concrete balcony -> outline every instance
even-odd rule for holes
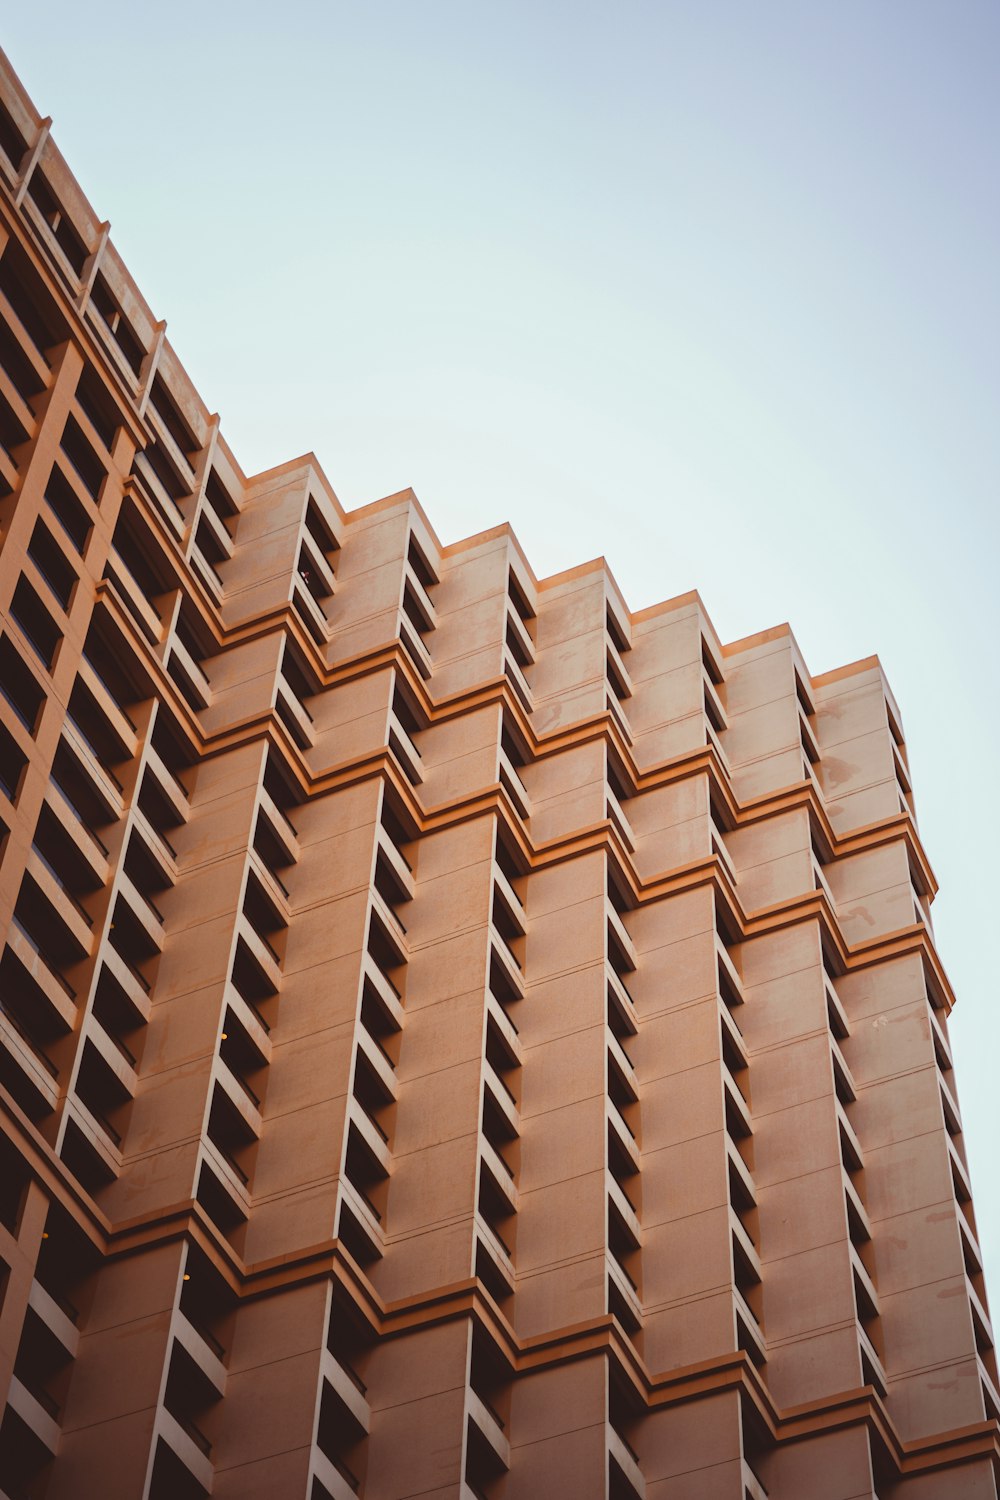
[[[757,1201],[756,1188],[753,1178],[747,1166],[732,1140],[726,1137],[725,1143],[728,1166],[739,1181],[740,1186],[748,1200],[756,1206]]]
[[[885,1397],[888,1389],[886,1376],[883,1364],[870,1338],[859,1322],[856,1329],[860,1349],[864,1356],[873,1377],[873,1383],[878,1393]]]
[[[398,1099],[399,1083],[394,1068],[374,1038],[370,1034],[362,1024],[355,1032],[356,1044],[379,1081],[387,1096],[393,1100]]]
[[[621,1015],[625,1018],[631,1033],[635,1035],[638,1029],[638,1023],[633,1000],[623,981],[609,963],[606,967],[606,978],[609,991],[613,994],[615,1003]]]
[[[527,820],[531,815],[531,802],[518,770],[501,744],[499,751],[498,780],[506,791],[520,817]]]
[[[415,883],[412,870],[383,825],[378,824],[376,834],[376,840],[378,848],[390,866],[393,878],[405,900],[412,900],[415,892]]]
[[[702,674],[702,683],[705,711],[713,725],[718,730],[728,728],[728,716],[716,686],[709,673],[703,667]]]
[[[68,716],[63,721],[62,738],[73,759],[86,779],[106,815],[105,822],[117,822],[123,815],[124,801],[121,787],[117,780],[102,764],[73,721]]]
[[[405,589],[411,590],[414,602],[417,616],[413,623],[419,631],[431,631],[437,627],[437,615],[435,607],[424,585],[408,560],[404,569],[404,609],[405,607]]]
[[[744,1495],[739,1500],[768,1500],[768,1492],[744,1458],[741,1462],[741,1473]],[[878,1498],[873,1496],[873,1500]]]
[[[864,1155],[859,1140],[838,1098],[836,1102],[836,1113],[841,1140],[843,1163],[848,1172],[859,1170],[864,1167]]]
[[[281,988],[281,970],[275,954],[253,928],[245,914],[241,912],[238,921],[237,930],[258,966],[275,993]]]
[[[71,1358],[75,1358],[79,1352],[80,1332],[76,1324],[67,1313],[51,1295],[37,1280],[33,1280],[29,1291],[28,1304],[50,1331],[60,1342]]]
[[[50,780],[46,788],[45,797],[46,804],[87,864],[97,883],[108,884],[111,868],[106,848],[93,831],[89,829],[57,784]]]
[[[606,633],[605,645],[606,649],[606,668],[608,680],[615,695],[619,700],[633,697],[634,688],[631,677],[626,667],[622,656],[609,633]]]
[[[248,863],[265,894],[275,915],[286,928],[291,919],[287,890],[280,878],[272,872],[256,849],[252,844],[248,852]]]
[[[855,1083],[850,1069],[835,1037],[831,1033],[830,1038],[830,1045],[834,1078],[838,1096],[845,1105],[856,1101],[857,1095]]]
[[[76,679],[83,683],[120,747],[122,760],[135,758],[138,748],[138,735],[135,725],[115,699],[86,657],[82,657]]]
[[[516,1275],[512,1258],[507,1248],[477,1210],[475,1217],[475,1227],[477,1236],[492,1264],[509,1291],[513,1292],[515,1285]]]
[[[872,1238],[872,1230],[867,1210],[847,1172],[842,1165],[841,1173],[848,1216],[852,1231],[852,1241],[856,1235],[867,1241]]]
[[[606,708],[614,721],[625,743],[631,746],[633,738],[630,726],[622,708],[614,694],[609,691],[606,695]]]
[[[526,914],[521,899],[499,865],[494,860],[492,871],[495,897],[499,898],[513,926],[521,937],[526,936],[527,926]]]
[[[487,1171],[498,1191],[507,1202],[512,1213],[517,1213],[519,1201],[518,1192],[509,1168],[485,1136],[480,1133],[479,1147],[482,1166]]]
[[[237,1021],[243,1028],[253,1046],[261,1056],[263,1063],[267,1064],[271,1063],[273,1051],[268,1029],[258,1013],[243,997],[230,981],[225,988],[225,1003],[232,1010]]]
[[[396,913],[388,904],[377,888],[372,887],[370,894],[370,902],[372,913],[380,925],[392,948],[398,965],[402,966],[408,962],[409,956],[405,927]]]
[[[348,1470],[336,1467],[321,1449],[315,1446],[312,1451],[311,1472],[313,1476],[322,1486],[324,1491],[334,1500],[356,1500],[360,1492],[360,1481],[352,1474],[348,1480]]]
[[[287,729],[298,748],[303,751],[312,747],[316,741],[312,717],[293,691],[283,676],[279,674],[277,679],[275,701],[275,711]]]
[[[605,905],[607,923],[609,931],[609,938],[613,938],[617,946],[627,961],[628,968],[634,971],[637,967],[638,961],[634,946],[621,918],[610,899],[606,898]]]
[[[381,1005],[395,1025],[400,1031],[405,1024],[405,1014],[399,993],[388,977],[381,969],[370,953],[366,952],[363,959],[362,970],[364,978],[373,988]]]
[[[296,571],[292,580],[292,604],[302,617],[307,629],[315,641],[322,646],[330,639],[330,625],[324,610],[307,584]]]
[[[731,882],[735,887],[738,883],[738,876],[734,862],[721,834],[713,825],[710,837],[710,843],[712,852],[718,859],[725,870]]]
[[[234,551],[233,539],[214,506],[203,496],[192,525],[192,530],[195,534],[203,522],[211,534],[219,548],[227,559],[232,558]]]
[[[100,962],[110,973],[116,984],[134,1010],[139,1021],[143,1023],[148,1022],[151,1011],[149,988],[130,967],[106,937],[102,942],[99,951]]]
[[[605,785],[606,806],[608,819],[614,826],[627,850],[634,854],[636,847],[634,832],[617,796],[610,785]]]
[[[84,1030],[86,1038],[99,1054],[106,1066],[130,1097],[134,1098],[138,1088],[138,1076],[133,1062],[129,1061],[119,1046],[91,1012],[86,1019]]]
[[[508,603],[506,614],[506,630],[513,637],[517,644],[517,650],[525,661],[532,663],[536,660],[536,651],[535,644],[524,622],[516,610]]]
[[[474,1423],[488,1443],[505,1469],[510,1469],[510,1445],[503,1429],[503,1425],[497,1414],[486,1404],[476,1391],[469,1386],[466,1390],[466,1414]]]
[[[760,1283],[763,1278],[762,1269],[757,1249],[744,1226],[731,1206],[728,1213],[730,1231],[736,1246],[744,1258],[756,1282]]]
[[[638,1080],[634,1067],[614,1033],[608,1027],[606,1037],[608,1050],[622,1076],[632,1096],[633,1103],[639,1100],[639,1091]]]
[[[642,1306],[637,1289],[623,1268],[612,1253],[607,1251],[605,1260],[608,1276],[630,1313],[636,1327],[641,1326],[643,1315]]]
[[[743,1035],[731,1011],[720,999],[718,1009],[721,1029],[725,1034],[729,1044],[737,1055],[740,1066],[744,1070],[749,1068],[749,1056],[747,1052]]]
[[[744,1003],[744,997],[742,981],[725,946],[717,936],[715,942],[717,960],[720,972],[720,978],[724,977],[727,986],[731,988],[734,1000],[739,1004]]]
[[[166,938],[165,928],[162,917],[149,898],[139,890],[130,876],[121,868],[118,874],[117,887],[119,895],[124,898],[137,921],[148,937],[151,943],[158,951],[162,951]]]
[[[398,761],[405,776],[413,785],[420,785],[424,778],[420,754],[410,736],[395,712],[390,710],[387,727],[387,745]]]
[[[705,724],[706,742],[714,751],[726,776],[731,779],[732,773],[728,756],[722,744],[717,731],[706,715]]]
[[[212,700],[211,688],[204,670],[178,636],[174,635],[170,643],[167,661],[169,666],[170,662],[176,662],[181,674],[189,686],[199,708],[205,709]]]
[[[53,1112],[58,1106],[60,1094],[57,1069],[29,1034],[15,1013],[7,1007],[6,1002],[0,997],[0,1044],[18,1066],[22,1075],[31,1088],[41,1112]]]
[[[643,1232],[637,1213],[612,1175],[608,1174],[606,1183],[609,1200],[614,1206],[636,1248],[641,1248],[643,1241]]]
[[[491,922],[490,929],[492,961],[498,963],[504,979],[514,991],[518,998],[523,998],[525,990],[524,977],[514,957],[503,938]]]
[[[350,1208],[355,1217],[360,1223],[378,1258],[383,1258],[385,1251],[385,1238],[381,1223],[371,1205],[348,1178],[342,1174],[339,1179],[339,1186],[342,1199]]]
[[[203,1334],[188,1318],[180,1308],[175,1308],[171,1319],[170,1334],[184,1349],[193,1361],[204,1374],[221,1397],[226,1394],[227,1370],[221,1359]]]
[[[825,977],[824,983],[828,1017],[831,1031],[839,1041],[849,1036],[851,1030],[849,1020],[838,995],[829,978]]]
[[[351,1124],[355,1128],[378,1165],[384,1176],[390,1176],[392,1168],[392,1155],[385,1137],[375,1122],[371,1119],[357,1099],[352,1096],[348,1108],[348,1117]]]
[[[645,1500],[646,1492],[645,1480],[639,1467],[636,1454],[609,1422],[606,1426],[606,1443],[609,1456],[616,1464],[638,1500]]]
[[[636,1142],[618,1109],[609,1099],[606,1105],[606,1112],[609,1130],[614,1133],[615,1138],[622,1150],[628,1158],[635,1172],[639,1172],[641,1168],[641,1155]]]
[[[58,1451],[61,1435],[61,1429],[57,1420],[27,1388],[16,1375],[11,1375],[7,1396],[7,1404],[20,1418],[47,1450],[54,1455]]]
[[[503,654],[503,672],[511,686],[516,697],[525,713],[530,715],[533,711],[533,695],[524,674],[509,645],[505,644]]]
[[[400,612],[398,623],[398,635],[403,647],[421,678],[426,681],[431,677],[433,669],[431,656],[420,635],[416,626],[404,608]]]
[[[342,1366],[327,1347],[321,1353],[321,1376],[327,1381],[359,1426],[366,1434],[370,1431],[371,1419],[371,1409],[363,1390],[359,1385],[356,1377]]]
[[[94,937],[91,920],[75,897],[68,891],[54,871],[42,858],[33,847],[29,853],[25,868],[51,907],[81,957],[91,953]]]
[[[264,816],[290,865],[298,862],[301,853],[297,835],[290,821],[265,788],[261,786],[258,795],[259,812]]]
[[[514,1064],[520,1067],[523,1063],[523,1053],[517,1029],[495,997],[487,990],[486,1012],[490,1022],[495,1025]]]
[[[157,1413],[153,1437],[159,1436],[194,1477],[206,1492],[210,1493],[213,1485],[214,1469],[201,1443],[197,1442],[172,1414],[161,1406]]]
[[[484,1085],[488,1087],[498,1109],[503,1116],[513,1137],[520,1135],[520,1114],[513,1096],[500,1075],[493,1066],[489,1059],[484,1057],[483,1062],[483,1071]]]
[[[212,1068],[212,1080],[225,1096],[242,1121],[248,1134],[259,1140],[263,1131],[263,1123],[259,1107],[259,1099],[233,1071],[221,1057],[215,1057]]]
[[[739,1289],[734,1286],[731,1290],[734,1307],[738,1347],[744,1347],[756,1365],[763,1366],[767,1359],[767,1347],[760,1324]]]
[[[204,1136],[201,1145],[201,1153],[203,1158],[210,1166],[221,1187],[226,1191],[238,1216],[244,1220],[248,1218],[252,1202],[249,1187],[249,1175],[227,1155],[220,1148],[210,1137]]]
[[[145,754],[144,774],[152,776],[162,794],[169,804],[180,824],[187,823],[190,813],[188,796],[182,784],[166,765],[152,744],[147,742]]]
[[[93,1150],[102,1160],[109,1174],[117,1178],[122,1166],[121,1137],[118,1131],[102,1116],[96,1112],[75,1093],[66,1096],[66,1118],[72,1120]]]
[[[727,1068],[722,1067],[722,1078],[727,1126],[732,1119],[731,1133],[734,1127],[740,1136],[747,1137],[753,1134],[752,1118],[746,1102]]]
[[[33,981],[42,999],[50,1007],[59,1029],[72,1032],[77,1022],[76,994],[67,981],[52,968],[16,917],[11,920],[7,933],[6,944]]]
[[[336,577],[325,553],[310,531],[307,524],[303,523],[299,539],[299,556],[304,552],[309,568],[313,571],[317,584],[317,591],[321,597],[328,597],[333,595],[336,589]]]

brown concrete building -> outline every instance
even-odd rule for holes
[[[946,1028],[953,997],[934,946],[928,906],[936,888],[917,831],[900,716],[876,658],[813,679],[787,626],[723,645],[695,593],[632,614],[602,559],[539,581],[506,526],[444,548],[408,491],[345,515],[314,457],[246,477],[15,77],[0,58],[0,1412],[0,1491],[7,1500],[405,1500],[598,1500],[996,1500],[998,1381]]]

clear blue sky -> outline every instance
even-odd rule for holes
[[[248,473],[313,448],[349,508],[412,484],[446,543],[509,518],[541,575],[604,552],[634,609],[697,586],[725,640],[789,619],[815,674],[877,650],[903,706],[925,843],[944,890],[934,906],[938,943],[960,998],[952,1026],[980,1225],[994,1295],[1000,1296],[1000,1176],[994,1165],[999,1047],[993,797],[997,774],[998,494],[1000,487],[1000,89],[1000,6],[975,0],[839,0],[835,3],[579,3],[371,0],[361,3],[78,5],[54,0],[7,14],[2,42],[149,300]]]

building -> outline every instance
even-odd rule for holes
[[[5,59],[0,84],[0,1101],[0,1490],[7,1500],[351,1499],[620,1500],[996,1500],[997,1372],[947,1037],[952,994],[935,949],[928,905],[936,889],[915,821],[901,719],[876,658],[812,678],[786,625],[724,645],[695,593],[632,614],[602,559],[539,581],[506,526],[443,548],[408,491],[346,515],[312,456],[246,477]]]

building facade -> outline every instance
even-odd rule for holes
[[[632,614],[602,559],[539,581],[506,526],[443,548],[409,491],[345,514],[313,456],[246,477],[7,63],[0,58],[0,1492],[8,1500],[405,1500],[605,1500],[996,1500],[998,1381],[947,1033],[952,994],[934,945],[929,907],[935,888],[915,820],[901,719],[876,658],[813,679],[787,626],[723,644],[695,593]]]

